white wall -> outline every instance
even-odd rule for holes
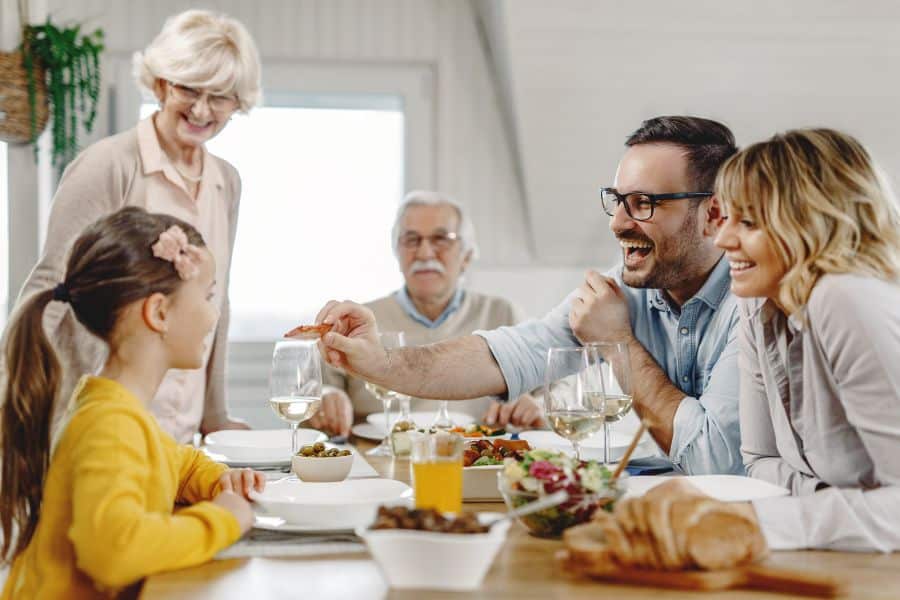
[[[900,167],[900,118],[900,79],[896,75],[900,57],[900,4],[891,0],[852,2],[841,0],[758,0],[739,2],[713,0],[620,2],[608,0],[568,0],[550,3],[540,0],[486,0],[492,7],[479,11],[489,17],[491,35],[504,50],[496,56],[509,84],[525,183],[525,195],[534,219],[537,255],[543,263],[611,262],[617,251],[598,205],[597,187],[612,182],[625,137],[644,119],[661,114],[695,114],[722,120],[732,128],[742,146],[789,127],[830,126],[856,134],[876,155],[896,181]]]

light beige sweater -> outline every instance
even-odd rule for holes
[[[210,248],[221,247],[223,256],[217,256],[217,288],[221,291],[220,314],[205,372],[205,392],[202,397],[185,399],[185,405],[165,407],[172,415],[157,415],[164,429],[181,441],[189,441],[190,429],[196,430],[201,416],[204,427],[211,427],[227,418],[225,386],[225,372],[229,307],[227,294],[230,259],[235,239],[241,183],[237,170],[226,161],[205,152],[203,178],[197,208],[185,201],[179,177],[159,148],[152,123],[148,118],[131,130],[103,139],[86,149],[68,167],[62,177],[53,201],[46,240],[41,258],[29,276],[19,295],[16,306],[35,293],[55,286],[62,281],[69,252],[74,241],[87,225],[125,206],[140,206],[152,212],[166,212],[193,224],[207,237],[210,232],[225,231],[228,240],[205,240]],[[45,309],[44,326],[63,368],[63,377],[54,417],[53,430],[58,429],[74,387],[82,375],[96,372],[103,364],[107,351],[105,343],[91,334],[78,322],[69,306],[54,301]],[[171,377],[183,379],[187,371],[170,371]],[[172,417],[168,428],[166,416]]]
[[[379,331],[404,331],[407,346],[425,345],[470,334],[476,330],[516,324],[524,319],[523,313],[507,300],[466,290],[459,308],[436,328],[430,329],[410,317],[392,294],[366,304],[375,314]],[[355,413],[359,416],[382,411],[381,403],[365,389],[364,382],[331,367],[326,367],[324,375],[325,383],[345,390],[352,400]],[[450,411],[467,413],[477,418],[481,417],[492,400],[491,396],[471,400],[450,402]],[[412,410],[436,411],[439,405],[437,401],[416,399],[412,403]]]

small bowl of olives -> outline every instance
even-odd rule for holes
[[[309,445],[303,446],[296,455],[292,456],[292,470],[303,482],[332,482],[345,480],[351,470],[354,458],[351,451],[326,446],[322,441]]]

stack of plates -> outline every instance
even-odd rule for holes
[[[208,434],[205,438],[205,451],[212,459],[226,464],[232,467],[247,467],[260,468],[286,466],[290,464],[291,456],[291,432],[288,428],[276,430],[223,430]],[[297,429],[297,439],[300,446],[327,440],[327,436],[320,431],[313,429]]]
[[[352,428],[352,433],[358,437],[378,441],[385,437],[385,419],[383,413],[372,413],[367,416],[367,422],[358,424]],[[433,411],[411,411],[410,416],[414,423],[420,428],[430,427],[437,414]],[[465,426],[475,422],[475,418],[468,414],[456,412],[449,412],[450,417],[456,425]],[[398,417],[400,413],[390,413],[390,423],[394,422]]]
[[[278,481],[269,482],[262,493],[251,491],[251,497],[254,501],[257,517],[255,524],[256,528],[293,532],[342,531],[370,525],[380,505],[411,504],[413,491],[408,485],[398,481],[380,478],[348,479],[340,482],[318,483],[301,482],[292,476]]]

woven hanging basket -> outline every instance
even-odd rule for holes
[[[30,108],[28,93],[28,76],[23,64],[23,56],[21,51],[0,52],[0,140],[10,143],[26,144],[32,142]],[[46,125],[49,115],[44,69],[35,64],[36,114],[36,136],[42,132]]]

